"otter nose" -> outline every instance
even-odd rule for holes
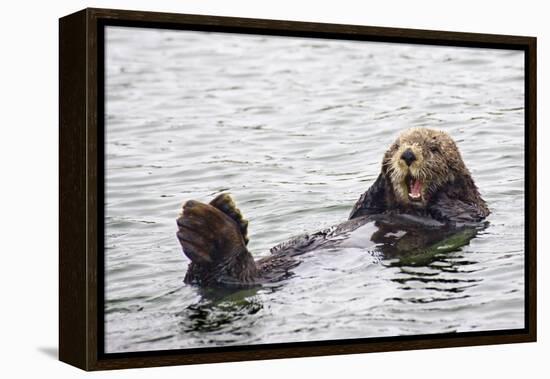
[[[416,157],[415,155],[412,151],[411,149],[407,149],[402,155],[401,157],[406,163],[409,167],[416,159]]]

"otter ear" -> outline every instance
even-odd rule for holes
[[[384,154],[382,161],[382,174],[386,175],[388,172],[389,168],[391,165],[392,159],[395,153],[398,151],[399,147],[399,140],[396,140]]]
[[[235,203],[229,194],[221,194],[212,200],[209,204],[221,211],[231,218],[232,220],[236,222],[239,227],[246,246],[249,240],[247,234],[248,224],[248,220],[244,219],[244,218],[240,210],[236,207]]]

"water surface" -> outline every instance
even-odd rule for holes
[[[524,322],[524,106],[523,52],[500,50],[356,42],[114,27],[107,27],[106,47],[105,352],[119,352],[203,347],[523,328]],[[376,251],[353,246],[307,254],[290,279],[277,286],[226,293],[204,290],[182,283],[188,262],[175,237],[175,220],[185,199],[208,201],[221,192],[230,192],[249,221],[250,250],[256,258],[269,254],[269,248],[297,234],[327,227],[345,220],[355,201],[373,182],[379,172],[382,155],[400,131],[410,127],[442,128],[452,135],[491,210],[490,225],[464,247],[437,256],[423,264],[403,264]]]

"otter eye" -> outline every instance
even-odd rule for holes
[[[437,153],[440,152],[439,147],[435,145],[430,147],[430,151],[433,153]]]

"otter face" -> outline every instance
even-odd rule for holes
[[[461,169],[464,165],[455,144],[449,135],[441,131],[423,128],[413,128],[403,132],[385,154],[383,162],[383,171],[390,181],[396,200],[403,205],[407,205],[419,208],[425,208],[431,198],[444,184],[454,182],[454,170]]]

